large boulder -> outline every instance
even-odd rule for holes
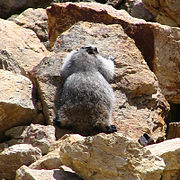
[[[128,21],[129,22],[134,22],[131,24],[145,24],[145,20],[140,20],[132,17],[124,10],[119,10],[119,11],[108,5],[103,5],[99,3],[83,3],[85,2],[75,3],[68,2],[66,3],[53,4],[52,6],[47,8],[48,22],[48,26],[50,45],[53,46],[53,45],[56,40],[57,36],[68,29],[74,24],[79,21],[85,21],[98,23],[111,24],[118,24],[122,21],[122,25],[127,26]]]
[[[129,15],[126,11],[122,10],[116,10],[110,6],[94,3],[63,3],[59,4],[55,4],[48,8],[47,7],[48,20],[48,24],[50,43],[52,47],[55,41],[58,36],[69,28],[75,23],[79,21],[85,21],[98,23],[111,24],[120,24],[123,28],[124,32],[135,41],[135,44],[141,52],[144,58],[148,64],[150,68],[156,75],[159,81],[161,89],[169,102],[179,104],[180,102],[180,94],[179,81],[180,77],[179,68],[180,53],[179,48],[179,28],[173,28],[166,26],[161,25],[157,23],[149,23],[141,19],[134,18]]]
[[[162,24],[164,24],[172,26],[180,26],[180,1],[178,0],[163,0],[165,1],[157,0],[143,0],[143,2],[145,5],[152,13],[155,17],[156,21]]]
[[[48,32],[47,21],[47,17],[46,10],[42,8],[36,8],[38,9],[33,8],[29,8],[19,15],[14,17],[14,16],[11,17],[7,20],[13,21],[18,25],[28,29],[30,29],[34,31],[41,42],[43,42],[46,47],[48,47]]]
[[[0,153],[0,179],[4,179],[2,178],[9,179],[14,179],[15,177],[16,170],[20,168],[23,165],[27,165],[27,166],[39,159],[42,155],[41,154],[41,150],[38,148],[31,146],[33,145],[27,144],[20,144],[9,147]]]
[[[60,149],[60,154],[62,163],[71,168],[79,175],[83,178],[87,180],[105,180],[134,179],[159,180],[161,179],[161,175],[164,169],[165,165],[162,159],[152,154],[147,150],[137,143],[130,139],[118,133],[112,134],[98,134],[98,135],[85,138],[72,143],[68,142],[63,145]]]
[[[0,132],[3,133],[4,131],[9,129],[15,126],[22,125],[26,125],[31,123],[32,122],[37,120],[38,114],[33,104],[32,99],[32,83],[29,79],[24,76],[16,74],[13,73],[9,71],[5,71],[1,69],[0,70],[0,90],[1,94],[0,99]]]
[[[156,140],[159,138],[164,138],[165,132],[164,119],[169,107],[163,95],[161,94],[156,76],[152,73],[144,60],[142,55],[136,46],[134,40],[128,37],[121,26],[122,25],[107,25],[85,22],[81,22],[76,24],[71,28],[60,36],[59,37],[56,42],[55,47],[56,54],[48,58],[45,58],[39,65],[35,67],[31,74],[39,91],[40,96],[43,104],[43,110],[49,124],[51,124],[56,115],[56,111],[60,106],[60,101],[62,89],[62,81],[60,75],[63,57],[64,58],[68,52],[74,49],[93,44],[99,49],[101,55],[106,58],[111,54],[115,59],[115,76],[112,85],[115,91],[116,101],[114,112],[113,111],[114,122],[117,126],[119,131],[137,140],[144,132],[148,133]]]
[[[17,73],[25,75],[27,75],[29,71],[41,61],[48,52],[44,46],[40,41],[36,35],[32,30],[23,28],[19,26],[13,22],[1,19],[0,20],[0,40],[1,38],[0,45],[0,69],[8,70]]]

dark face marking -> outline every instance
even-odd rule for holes
[[[80,49],[85,49],[88,53],[89,54],[98,54],[98,49],[96,47],[90,46],[85,46],[87,47],[83,47]]]

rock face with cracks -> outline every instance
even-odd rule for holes
[[[19,26],[13,22],[1,19],[0,20],[0,40],[1,38],[0,45],[0,69],[2,69],[15,72],[23,75],[27,75],[28,71],[32,70],[34,66],[38,64],[48,52],[44,46],[44,45],[40,43],[40,41],[36,35],[32,30],[23,28]]]
[[[160,23],[163,24],[165,24],[171,26],[180,26],[180,1],[178,0],[162,0],[164,1],[158,0],[143,0],[144,5],[150,10],[155,17],[155,20]]]
[[[9,71],[5,71],[1,69],[0,70],[0,90],[1,94],[0,99],[0,132],[2,133],[6,130],[15,126],[21,125],[25,125],[30,123],[37,118],[37,113],[32,101],[32,82],[27,78],[21,75],[18,75],[13,73]]]
[[[180,90],[179,86],[180,78],[179,69],[180,53],[179,49],[180,44],[179,39],[179,28],[173,27],[164,26],[157,23],[150,23],[143,20],[131,17],[126,11],[122,10],[116,10],[110,6],[94,3],[72,3],[67,3],[55,4],[47,8],[48,20],[48,24],[50,43],[52,47],[57,37],[69,28],[74,24],[80,21],[85,21],[97,23],[103,23],[107,25],[112,24],[120,24],[126,34],[134,40],[137,47],[141,52],[144,58],[148,64],[150,68],[156,75],[159,81],[161,87],[165,96],[169,102],[174,103],[180,103]]]
[[[62,163],[70,167],[79,175],[83,178],[87,180],[100,180],[98,179],[106,180],[133,179],[160,180],[162,172],[165,166],[164,161],[160,158],[152,154],[147,150],[140,146],[138,143],[134,142],[130,139],[125,137],[122,134],[117,133],[108,135],[104,134],[99,134],[95,136],[85,138],[82,140],[78,140],[73,143],[67,143],[60,148],[60,154]]]
[[[117,125],[119,131],[130,137],[137,139],[145,132],[153,136],[154,139],[163,138],[165,134],[165,126],[164,119],[168,110],[169,106],[158,86],[158,82],[156,77],[150,70],[141,53],[136,46],[134,40],[127,36],[121,25],[116,24],[112,25],[105,25],[96,23],[80,22],[73,26],[67,31],[57,38],[54,49],[57,53],[53,56],[44,59],[39,65],[35,67],[31,73],[32,78],[34,79],[43,104],[44,112],[49,124],[55,118],[57,109],[60,107],[60,99],[63,86],[60,74],[63,59],[69,51],[79,48],[83,46],[88,46],[92,44],[97,47],[101,55],[106,58],[111,55],[115,58],[115,73],[114,80],[111,84],[114,89],[116,100],[113,116],[113,123]]]

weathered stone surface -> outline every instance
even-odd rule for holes
[[[170,139],[178,137],[180,138],[180,122],[171,122],[173,123],[169,123],[169,125],[167,135],[167,139]]]
[[[162,176],[162,180],[178,180],[180,177],[180,138],[174,138],[176,139],[168,140],[167,140],[161,143],[148,146],[146,148],[152,152],[154,154],[161,157],[164,161],[166,166]]]
[[[180,26],[180,1],[178,0],[163,0],[165,1],[157,0],[143,0],[144,3],[147,8],[152,12],[155,17],[156,21],[162,24],[164,24],[172,26]]]
[[[42,8],[32,9],[34,8],[29,8],[22,13],[16,17],[12,17],[7,20],[9,20],[13,21],[17,24],[25,28],[33,30],[36,34],[39,39],[44,43],[44,45],[48,47],[48,36],[47,21],[47,17],[46,10]]]
[[[47,8],[48,22],[49,38],[51,47],[53,45],[58,35],[65,31],[78,21],[85,21],[99,23],[101,22],[105,24],[119,24],[121,20],[125,26],[127,22],[132,21],[134,25],[135,23],[140,24],[140,23],[144,24],[146,22],[143,20],[139,20],[130,16],[126,11],[122,10],[116,11],[112,6],[99,4],[100,3],[71,3],[67,2],[69,3],[60,3],[54,4],[50,7]]]
[[[37,113],[33,105],[32,100],[32,82],[27,78],[21,75],[18,75],[13,73],[9,71],[5,71],[1,69],[0,70],[0,121],[0,131],[1,133],[10,128],[20,125],[25,125],[32,122],[33,120],[37,118]]]
[[[30,168],[35,169],[58,169],[62,165],[61,158],[59,152],[60,147],[67,143],[72,143],[77,141],[78,140],[83,140],[83,137],[77,134],[68,135],[66,134],[60,139],[51,144],[50,149],[49,149],[51,152],[44,156],[40,159],[29,166]],[[66,170],[62,168],[62,167],[60,168],[63,169],[64,170]]]
[[[53,124],[52,122],[56,115],[55,112],[54,107],[60,99],[60,95],[59,95],[56,93],[57,89],[61,95],[60,91],[61,93],[62,89],[62,83],[60,77],[59,79],[61,67],[62,65],[62,61],[63,55],[61,55],[61,57],[57,55],[52,55],[54,56],[44,58],[38,66],[34,68],[32,72],[31,73],[31,79],[32,77],[34,83],[38,89],[38,93],[40,98],[38,101],[42,103],[43,110],[47,123],[52,125]],[[54,101],[56,100],[57,102]]]
[[[20,0],[10,0],[6,1],[2,0],[4,1],[0,1],[0,18],[6,18],[13,14],[16,14],[21,12],[27,8],[30,7],[36,7],[34,8],[41,7],[46,7],[53,1],[51,0],[45,0],[47,1],[41,0],[29,0],[31,1],[24,0],[18,1]]]
[[[0,152],[1,152],[5,149],[13,145],[18,144],[22,144],[24,140],[24,133],[25,131],[24,130],[28,127],[26,126],[16,126],[18,127],[14,127],[6,131],[5,131],[4,135],[5,133],[5,139],[11,139],[4,142],[0,143]]]
[[[50,125],[46,126],[37,124],[32,124],[25,130],[24,139],[24,143],[30,144],[34,146],[35,147],[37,147],[42,150],[42,154],[47,154],[49,151],[50,146],[54,141],[55,143],[55,129],[54,127]]]
[[[162,171],[163,171],[165,165],[162,159],[152,154],[137,143],[130,139],[118,133],[112,134],[99,134],[95,136],[88,137],[83,140],[78,140],[73,143],[67,143],[62,146],[60,150],[60,154],[62,163],[71,168],[80,176],[87,180],[96,180],[103,179],[101,180],[109,179],[107,180],[130,179],[142,179],[151,180],[153,179],[160,180]]]
[[[17,170],[17,172],[15,180],[39,180],[41,179],[46,180],[44,179],[51,180],[79,180],[83,180],[75,174],[74,173],[66,172],[62,170],[57,169],[51,170],[41,170],[31,169],[26,166],[22,166],[21,168]]]
[[[16,73],[20,73],[24,75],[40,62],[43,58],[44,56],[48,54],[48,52],[32,30],[26,29],[19,26],[13,22],[1,19],[0,20],[0,40],[1,38],[0,45],[0,69],[2,69],[12,71]]]
[[[38,160],[30,165],[29,167],[32,169],[46,169],[50,170],[55,169],[61,168],[60,167],[62,164],[61,159],[59,153],[59,148],[57,149],[53,150],[55,151],[49,152],[49,153]]]
[[[179,67],[180,54],[179,47],[179,28],[173,28],[155,23],[148,23],[143,20],[131,17],[126,11],[113,9],[111,6],[93,3],[63,3],[59,4],[55,4],[48,8],[47,9],[48,19],[48,23],[49,35],[51,46],[53,45],[56,39],[61,33],[65,31],[75,23],[79,21],[84,21],[108,24],[121,24],[126,34],[134,40],[136,45],[141,52],[149,66],[155,73],[159,81],[164,94],[169,101],[173,103],[180,103],[180,91],[179,84],[180,80]],[[98,34],[95,36],[99,36]]]
[[[173,103],[180,104],[180,40],[179,42],[180,36],[180,28],[172,28],[168,26],[160,26],[162,27],[157,27],[154,31],[154,53],[153,66],[153,70],[157,77],[159,81],[159,83],[163,93],[168,101]]]
[[[69,30],[62,34],[57,40],[55,46],[55,51],[59,53],[51,57],[46,58],[35,68],[31,74],[36,81],[37,86],[39,89],[39,93],[43,104],[44,112],[49,123],[56,117],[56,111],[60,105],[59,101],[61,96],[62,88],[62,84],[60,76],[60,72],[62,63],[62,60],[68,52],[82,46],[95,45],[99,50],[101,55],[107,58],[111,54],[115,59],[115,76],[112,85],[115,91],[116,103],[113,115],[115,124],[117,125],[119,131],[135,139],[138,139],[145,132],[149,134],[154,139],[163,138],[165,134],[164,131],[164,113],[167,113],[168,105],[159,89],[157,79],[153,73],[149,69],[140,52],[136,46],[134,41],[125,34],[121,26],[122,25],[107,25],[84,22],[81,22],[76,24]]]
[[[20,145],[15,145],[10,147],[6,149],[2,152],[0,154],[0,178],[3,179],[3,178],[8,179],[14,179],[16,170],[22,166],[23,165],[29,165],[33,162],[40,158],[42,156],[41,153],[40,149],[32,146],[33,145],[27,144],[18,144]]]

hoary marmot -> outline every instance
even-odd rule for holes
[[[112,124],[112,111],[115,99],[112,87],[108,82],[112,80],[114,72],[114,60],[111,56],[108,60],[99,55],[97,48],[92,46],[88,47],[82,47],[77,51],[73,51],[68,54],[64,61],[61,72],[61,76],[64,82],[62,95],[61,99],[60,108],[58,111],[58,115],[54,122],[61,127],[69,128],[70,127],[77,133],[84,135],[92,135],[100,132],[109,133],[116,132],[116,126]]]

